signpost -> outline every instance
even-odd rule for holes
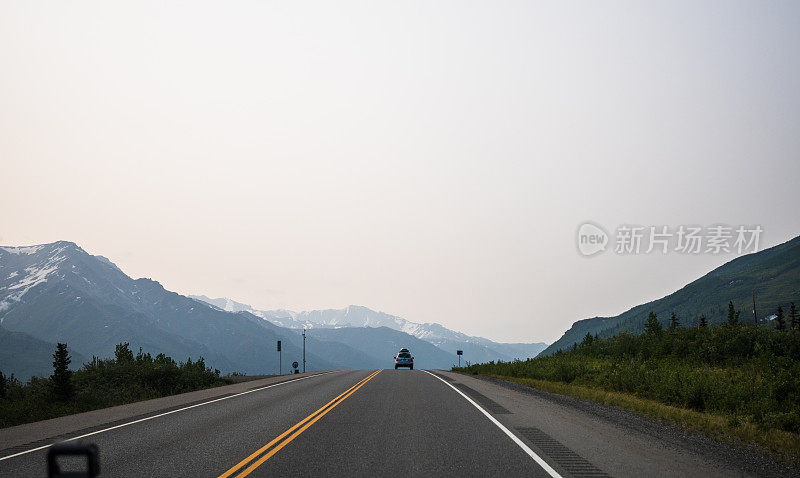
[[[457,353],[456,351],[459,361],[459,368],[460,366],[460,361],[461,357],[463,354],[463,350],[457,350]]]
[[[277,350],[279,353],[279,375],[282,375],[282,355],[281,344],[281,340],[277,340]]]
[[[294,373],[297,374],[298,372],[297,368],[298,368],[299,365],[297,361],[294,361],[292,364],[293,370],[294,368]]]

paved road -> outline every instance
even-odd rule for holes
[[[114,422],[112,430],[94,429],[92,435],[82,439],[99,445],[103,476],[532,476],[742,476],[742,472],[679,446],[663,442],[652,436],[558,403],[465,375],[417,370],[366,370],[325,373],[194,404],[189,409],[169,409],[167,414]],[[0,476],[46,476],[45,461],[46,449],[28,452],[35,444],[0,451]]]

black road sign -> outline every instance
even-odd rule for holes
[[[463,351],[461,350],[457,350],[457,355],[463,355]]]
[[[295,361],[292,363],[292,367],[296,369],[298,368],[298,364],[299,365],[297,361]]]
[[[281,352],[281,342],[279,339],[277,342],[277,351]]]

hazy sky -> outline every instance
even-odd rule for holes
[[[680,2],[318,2],[0,2],[0,245],[25,245],[71,239],[93,254],[106,255],[132,277],[152,277],[174,291],[229,297],[263,308],[334,308],[356,304],[490,338],[515,341],[554,340],[575,320],[596,315],[615,315],[635,305],[667,294],[735,256],[666,254],[583,257],[576,250],[576,229],[587,219],[613,230],[617,225],[761,224],[765,248],[800,235],[800,6],[799,2]]]

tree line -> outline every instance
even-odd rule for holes
[[[782,333],[788,330],[800,330],[800,319],[794,302],[791,301],[788,316],[789,321],[788,325],[782,306],[778,306],[773,320],[774,328]],[[650,333],[660,333],[662,329],[662,325],[658,318],[656,313],[651,311],[648,315],[645,325],[645,332]],[[740,321],[741,311],[736,309],[732,301],[728,303],[727,326],[738,326],[743,324]],[[681,327],[681,322],[672,311],[669,321],[669,330],[675,330]],[[708,321],[703,313],[698,320],[698,328],[708,328]]]
[[[135,355],[126,341],[115,346],[114,358],[102,359],[95,357],[76,371],[71,369],[71,358],[66,344],[58,343],[53,354],[53,373],[48,377],[31,377],[27,383],[22,382],[12,375],[8,377],[0,371],[0,427],[4,427],[117,405],[232,383],[229,379],[220,376],[220,372],[207,366],[203,358],[193,361],[189,357],[186,362],[177,362],[163,353],[153,356],[140,350]]]

